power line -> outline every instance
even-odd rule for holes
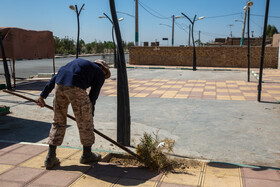
[[[215,16],[209,16],[211,17],[205,16],[204,20],[205,19],[209,19],[216,18],[225,17],[229,16],[238,15],[241,13],[239,12],[240,13],[235,13],[223,15]]]
[[[144,10],[145,10],[150,14],[155,17],[161,19],[171,19],[171,17],[165,17],[163,16],[159,13],[146,5],[144,6],[142,2],[141,4],[139,0],[138,3]],[[157,14],[159,15],[156,15],[150,11],[156,12],[155,13]],[[150,9],[151,11],[147,10]]]
[[[253,16],[264,17],[264,15],[253,14],[249,14]],[[280,18],[280,16],[267,16],[270,18]]]

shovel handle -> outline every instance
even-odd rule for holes
[[[94,128],[94,132],[105,139],[117,146],[131,155],[140,161],[142,161],[141,157],[130,150],[121,144],[110,138],[99,131],[95,129]],[[4,89],[3,92],[11,94],[19,97],[29,101],[33,102],[37,104],[37,101],[33,99],[22,95],[18,93],[14,92]],[[76,121],[75,117],[71,116],[72,115],[67,114],[67,117],[75,121]],[[46,104],[45,103],[45,107],[49,109],[54,110],[53,107]]]

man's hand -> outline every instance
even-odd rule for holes
[[[43,97],[40,96],[37,100],[37,105],[41,107],[44,107],[45,106],[45,102],[43,98]]]

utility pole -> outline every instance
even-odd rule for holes
[[[174,46],[174,25],[175,17],[173,14],[172,19],[172,46]]]
[[[190,42],[191,34],[191,24],[189,24],[189,35],[188,46],[190,46]]]
[[[240,46],[242,46],[244,42],[244,38],[245,28],[246,20],[247,10],[247,6],[246,6],[242,9],[244,9],[244,18],[243,22],[242,33],[240,42]]]
[[[139,31],[138,16],[138,0],[135,0],[135,46],[138,46],[139,44]]]
[[[199,29],[199,47],[201,43],[200,40],[200,33],[201,31]]]

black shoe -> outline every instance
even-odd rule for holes
[[[85,155],[83,154],[80,159],[80,163],[83,164],[89,163],[92,162],[97,162],[101,160],[101,155],[97,153],[92,153],[92,151],[89,155]]]
[[[49,171],[49,169],[53,169],[52,168],[60,163],[59,159],[56,157],[47,157],[44,164],[47,170],[48,169]]]

